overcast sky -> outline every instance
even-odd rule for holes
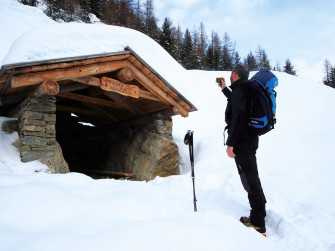
[[[334,66],[335,64],[335,0],[205,0],[155,0],[155,9],[161,25],[165,17],[170,17],[175,26],[180,25],[183,30],[198,28],[201,21],[204,23],[208,36],[213,29],[222,38],[226,31],[234,42],[236,41],[237,49],[243,59],[251,49],[253,53],[259,45],[266,50],[273,67],[278,62],[282,67],[286,58],[290,58],[297,71],[298,75],[316,80],[321,81],[323,76],[322,70],[324,61],[327,57]]]

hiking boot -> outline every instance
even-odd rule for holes
[[[257,232],[261,233],[262,235],[266,237],[266,228],[264,227],[258,227],[253,225],[250,220],[250,217],[241,217],[240,220],[240,222],[246,226],[246,227],[250,227],[254,228]]]

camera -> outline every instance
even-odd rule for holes
[[[220,86],[222,84],[221,80],[222,79],[218,77],[217,79],[216,77],[216,81]]]

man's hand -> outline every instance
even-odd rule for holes
[[[220,76],[221,81],[221,85],[220,86],[222,90],[226,87],[226,83],[225,78],[221,77]]]
[[[231,158],[234,158],[236,156],[233,151],[233,147],[232,146],[228,146],[226,151],[228,156]]]

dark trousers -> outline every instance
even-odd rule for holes
[[[261,184],[258,173],[256,157],[256,151],[258,147],[258,136],[244,141],[240,141],[234,149],[234,153],[236,154],[235,160],[242,184],[244,188],[247,192],[250,205],[251,209],[250,216],[250,221],[254,226],[263,227],[265,226],[265,218],[266,214],[265,207],[266,201]]]

